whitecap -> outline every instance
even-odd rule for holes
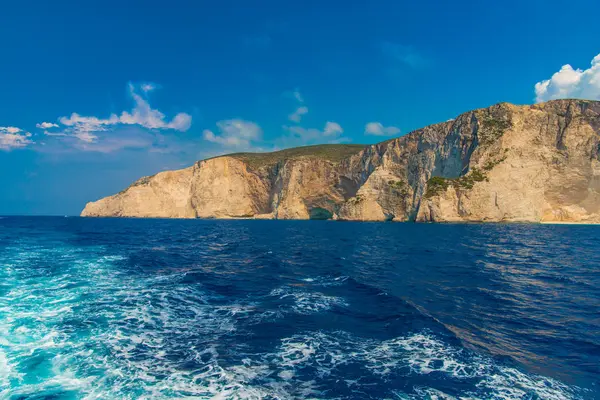
[[[0,280],[14,288],[0,297],[0,398],[61,390],[75,392],[78,398],[92,399],[109,398],[193,398],[254,399],[267,397],[277,399],[324,398],[328,379],[334,379],[352,390],[369,391],[358,376],[344,376],[345,367],[351,365],[383,390],[401,376],[418,376],[423,380],[437,373],[444,379],[460,380],[465,388],[458,398],[482,398],[513,399],[533,395],[546,399],[574,399],[578,397],[576,389],[549,378],[525,373],[445,342],[443,338],[428,331],[418,332],[385,340],[357,337],[345,332],[310,331],[282,338],[273,347],[263,352],[243,354],[244,348],[225,349],[244,359],[233,362],[220,353],[222,340],[238,332],[240,320],[258,315],[276,318],[289,313],[304,314],[320,313],[336,307],[350,307],[345,299],[304,288],[281,287],[272,291],[267,298],[279,304],[279,309],[262,311],[260,302],[266,298],[228,303],[207,292],[192,290],[181,282],[182,273],[157,276],[128,276],[117,267],[126,257],[107,254],[103,248],[79,250],[57,248],[52,251],[31,250],[18,253],[6,262],[12,265],[10,273],[0,270]],[[40,377],[37,383],[11,387],[20,377],[16,371],[34,351],[44,349],[51,360],[52,367],[48,377]],[[65,254],[62,271],[30,271],[28,262],[35,257],[57,257]],[[453,399],[442,390],[431,385],[414,388],[412,393],[395,392],[398,398]],[[348,277],[309,277],[310,288],[343,283]],[[73,319],[88,328],[74,334],[66,328]]]
[[[288,311],[286,304],[279,306],[284,312],[289,311],[300,314],[312,314],[330,310],[333,306],[342,307],[346,307],[350,305],[343,298],[334,296],[329,296],[319,292],[310,292],[294,289],[287,287],[281,287],[270,292],[270,296],[277,297],[281,300],[291,299],[293,302]]]

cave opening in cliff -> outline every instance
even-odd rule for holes
[[[317,207],[310,210],[310,219],[313,220],[325,220],[332,219],[333,215],[332,212],[326,209],[318,207]]]

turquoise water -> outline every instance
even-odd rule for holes
[[[600,355],[600,295],[598,227],[510,225],[442,225],[339,223],[324,221],[189,221],[6,217],[0,220],[0,399],[66,399],[257,398],[544,399],[599,399]]]

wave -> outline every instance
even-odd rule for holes
[[[344,284],[351,277],[342,275],[332,276],[322,276],[302,278],[301,281],[314,285],[322,286],[326,287],[331,286],[338,286]]]
[[[14,248],[0,273],[0,280],[6,289],[0,293],[0,398],[7,399],[32,396],[94,398],[151,399],[171,398],[279,399],[332,397],[331,388],[336,388],[335,398],[471,398],[515,399],[519,398],[574,399],[585,396],[585,392],[543,376],[528,374],[467,350],[439,329],[412,306],[376,288],[345,277],[325,277],[303,282],[309,286],[281,286],[258,298],[229,299],[199,284],[189,285],[185,272],[157,275],[127,274],[121,267],[128,257],[107,254],[104,247],[80,249],[68,247],[50,249]],[[301,316],[306,319],[335,314],[339,326],[349,328],[336,330],[309,330],[280,337],[266,337],[261,346],[251,345],[249,338],[266,334],[248,324],[254,317],[263,318],[265,312],[281,313],[282,317]],[[350,333],[349,326],[369,317],[372,325],[386,335],[366,337]],[[346,300],[356,291],[366,294],[363,305]],[[378,316],[368,314],[369,310],[378,310]],[[345,316],[350,316],[349,322],[341,323]],[[395,336],[396,330],[408,333]],[[448,382],[458,383],[450,389]]]
[[[314,332],[287,338],[282,341],[278,352],[270,355],[271,365],[279,365],[290,376],[299,376],[302,370],[314,367],[319,377],[337,379],[344,376],[348,378],[348,365],[363,366],[353,379],[346,379],[345,384],[351,391],[361,386],[360,380],[367,380],[365,390],[368,385],[368,379],[363,370],[369,370],[374,376],[379,377],[389,386],[393,386],[404,377],[413,376],[441,375],[448,380],[462,381],[464,387],[471,387],[460,392],[460,397],[518,399],[533,395],[546,399],[574,399],[582,392],[578,389],[570,387],[550,378],[527,374],[510,367],[499,365],[491,358],[482,356],[448,345],[429,332],[422,332],[385,341],[368,340],[350,335],[344,332],[328,333]],[[347,374],[339,374],[342,369]]]
[[[347,307],[349,304],[342,298],[334,296],[329,296],[319,292],[314,292],[304,291],[288,287],[282,287],[277,289],[272,290],[269,295],[283,301],[279,305],[279,310],[283,312],[294,312],[300,314],[311,314],[329,310],[333,307]],[[286,304],[286,300],[291,300],[291,304]]]

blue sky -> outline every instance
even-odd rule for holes
[[[176,1],[25,1],[4,3],[0,21],[0,214],[78,214],[86,202],[117,192],[141,176],[190,165],[196,160],[222,153],[269,150],[319,143],[375,143],[432,123],[444,121],[466,111],[504,101],[523,104],[563,97],[600,98],[600,2],[595,0],[553,1],[390,1]]]

